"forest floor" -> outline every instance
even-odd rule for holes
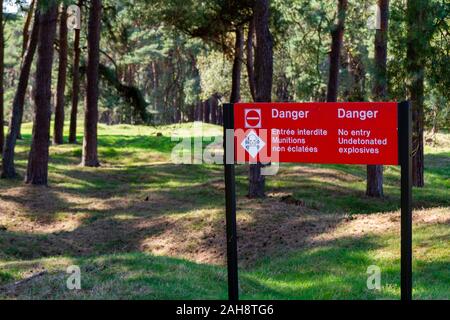
[[[51,146],[50,187],[34,187],[23,185],[22,178],[12,181],[0,180],[0,299],[226,299],[225,237],[223,167],[214,164],[178,165],[171,162],[171,150],[180,142],[171,140],[171,134],[181,128],[184,139],[204,135],[203,146],[221,135],[221,128],[205,124],[203,133],[193,132],[190,124],[160,127],[110,126],[100,125],[99,134],[101,168],[83,168],[78,166],[81,156],[81,145]],[[291,165],[282,165],[277,176],[267,177],[267,198],[263,200],[250,200],[245,197],[247,184],[246,166],[237,167],[238,223],[241,295],[245,299],[399,299],[400,263],[399,167],[385,167],[385,199],[372,199],[365,196],[365,167],[336,165]],[[426,147],[426,188],[414,190],[414,299],[450,299],[450,134],[439,134],[435,145]],[[19,172],[23,178],[32,127],[28,124],[24,126],[24,140],[20,141],[17,160]],[[82,290],[72,292],[66,288],[67,266],[76,265],[81,268]],[[380,266],[382,274],[382,289],[374,291],[367,289],[367,268],[372,265]]]

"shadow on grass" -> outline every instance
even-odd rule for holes
[[[194,255],[203,254],[210,261],[223,261],[225,252],[224,211],[222,168],[218,166],[189,166],[166,164],[144,166],[91,169],[71,169],[57,168],[53,171],[54,177],[50,188],[23,187],[17,194],[0,194],[0,200],[15,203],[20,210],[20,214],[39,224],[51,224],[59,219],[59,213],[70,215],[83,214],[87,215],[74,230],[55,232],[45,235],[3,232],[0,246],[7,259],[26,259],[68,254],[75,257],[80,256],[144,250],[142,246],[147,239],[169,239],[172,244],[179,244],[172,253]],[[245,211],[249,218],[239,220],[239,233],[245,241],[240,242],[243,263],[251,264],[258,259],[258,254],[271,255],[279,251],[293,251],[303,247],[305,242],[336,227],[345,215],[330,216],[322,213],[368,213],[394,210],[398,209],[399,196],[381,200],[367,199],[360,192],[343,188],[340,182],[354,179],[347,177],[340,181],[338,175],[328,183],[315,180],[317,176],[325,180],[324,172],[315,173],[302,168],[286,176],[272,177],[272,181],[279,181],[280,185],[269,189],[274,191],[292,193],[298,198],[307,200],[305,208],[281,203],[279,198],[271,198],[252,202],[245,198],[246,182],[244,177],[245,167],[239,167],[240,176],[238,180],[239,202],[239,212]],[[171,217],[199,210],[214,210],[213,218],[205,223],[205,216],[192,216],[175,224]],[[442,196],[437,192],[439,204],[432,199],[426,205],[442,205]],[[192,233],[193,228],[201,228],[202,233]],[[83,205],[79,203],[80,199],[92,202]]]
[[[73,166],[78,164],[81,153],[80,147],[72,147],[52,155],[51,172],[59,175],[57,179],[52,179],[51,184],[55,184],[59,191],[89,195],[104,192],[102,198],[113,196],[115,192],[122,194],[126,191],[133,193],[148,189],[167,188],[163,192],[174,197],[178,194],[198,195],[202,198],[212,195],[202,195],[205,191],[199,184],[205,183],[209,180],[222,178],[222,166],[179,166],[168,164],[141,166],[133,166],[132,163],[125,166],[95,170],[73,169]],[[295,170],[285,170],[282,175],[268,178],[268,191],[291,193],[297,198],[324,212],[340,212],[354,214],[392,211],[399,209],[400,187],[399,171],[397,167],[389,167],[385,175],[386,196],[383,200],[365,197],[365,166],[325,165],[305,165]],[[426,174],[427,186],[423,189],[415,189],[414,194],[415,205],[418,209],[450,205],[449,182],[450,166],[448,153],[426,155],[427,170]],[[164,153],[170,152],[174,144],[168,137],[136,136],[104,136],[99,137],[103,157],[107,159],[133,159],[133,155],[142,150],[158,151]],[[245,167],[238,167],[238,189],[240,197],[245,196],[247,187],[247,173]],[[213,197],[210,202],[222,205],[216,192],[212,192]],[[19,171],[23,172],[23,165],[19,165]],[[25,139],[29,139],[29,135],[24,135]],[[23,158],[22,153],[17,158]]]

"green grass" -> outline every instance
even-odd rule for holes
[[[156,238],[164,241],[166,234],[189,254],[196,258],[195,247],[223,234],[224,202],[222,189],[223,169],[217,165],[175,165],[170,162],[170,152],[178,142],[171,139],[172,133],[180,129],[184,138],[191,136],[190,125],[156,127],[99,125],[99,152],[102,168],[82,168],[78,166],[81,155],[81,145],[51,146],[50,187],[44,190],[23,186],[21,178],[11,181],[0,180],[0,205],[5,205],[6,214],[0,217],[0,298],[39,299],[226,299],[226,270],[220,260],[216,264],[200,263],[175,251],[171,255],[143,248],[146,240]],[[362,236],[353,234],[307,246],[284,250],[285,245],[277,245],[273,251],[263,251],[250,263],[242,262],[240,277],[242,298],[247,299],[399,299],[399,233],[390,229],[380,234],[367,232]],[[365,198],[365,168],[361,166],[321,165],[283,165],[278,175],[267,179],[268,199],[253,202],[257,209],[250,209],[245,196],[247,187],[246,166],[237,167],[237,184],[239,216],[242,227],[257,231],[265,216],[263,209],[272,210],[267,228],[294,222],[305,214],[319,221],[331,215],[345,217],[366,214],[375,216],[385,212],[399,212],[399,168],[387,166],[385,178],[385,200]],[[450,238],[450,134],[441,134],[437,146],[426,148],[426,188],[414,190],[414,206],[417,211],[428,209],[431,215],[445,215],[441,223],[424,223],[414,226],[414,296],[418,299],[450,299],[450,259],[448,253]],[[81,266],[83,291],[73,292],[65,289],[66,267],[73,264]],[[31,129],[29,123],[23,129],[25,139],[19,142],[17,164],[20,176],[24,175]],[[375,264],[382,269],[382,290],[373,292],[366,288],[367,268]],[[289,194],[305,203],[304,208],[281,207],[276,194]],[[10,292],[6,291],[6,286],[44,269],[49,272]],[[207,125],[202,146],[206,145],[210,139],[221,135],[221,128]],[[211,244],[205,252],[209,255],[220,249],[218,241]]]
[[[262,260],[257,268],[247,275],[255,283],[255,288],[249,287],[249,293],[245,292],[244,297],[251,299],[315,299],[319,298],[324,299],[398,299],[400,295],[400,274],[399,239],[397,234],[388,234],[380,237],[370,236],[358,239],[346,238],[338,241],[315,249],[311,249],[288,256]],[[448,248],[448,243],[443,239],[449,239],[450,233],[448,226],[439,225],[414,229],[414,246],[419,248],[427,245],[427,250],[432,251],[433,255],[423,255],[416,251],[414,266],[414,290],[416,299],[450,299],[450,294],[448,286],[450,282],[450,274],[448,268],[450,264],[450,257],[444,253]],[[378,291],[367,290],[367,267],[374,264],[382,269],[382,289]],[[258,286],[262,286],[265,290],[258,290]],[[440,236],[442,241],[436,241]]]
[[[184,260],[140,253],[123,254],[105,255],[82,259],[64,258],[52,258],[33,261],[19,261],[11,262],[2,266],[8,271],[0,273],[3,280],[10,280],[18,277],[22,270],[38,264],[49,270],[49,274],[31,283],[21,290],[20,298],[27,299],[214,299],[227,299],[226,269],[222,267],[195,263]],[[315,249],[309,249],[275,258],[264,258],[252,269],[241,269],[240,280],[242,299],[398,299],[400,294],[399,283],[399,240],[397,234],[389,234],[381,237],[368,237],[360,239],[346,239]],[[450,299],[449,291],[450,275],[448,269],[450,258],[446,253],[450,234],[448,226],[439,225],[414,229],[414,246],[420,248],[426,247],[431,254],[416,253],[414,264],[414,299]],[[72,264],[81,266],[82,276],[82,290],[73,292],[65,289],[67,276],[65,267]],[[382,289],[378,291],[368,290],[366,285],[367,277],[366,272],[369,265],[378,265],[382,271]]]

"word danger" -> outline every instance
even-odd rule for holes
[[[379,111],[375,110],[348,110],[341,108],[338,111],[338,119],[358,119],[364,121],[368,119],[375,119],[379,116]],[[300,110],[281,110],[274,108],[272,111],[272,119],[291,119],[295,121],[302,119],[308,119],[310,115],[310,111]]]
[[[375,119],[378,117],[379,111],[367,110],[348,110],[340,108],[339,110],[338,108],[338,118],[341,119],[358,119],[364,121],[368,119]]]
[[[272,118],[275,119],[291,119],[293,120],[306,119],[309,117],[310,111],[296,110],[284,110],[272,109]]]

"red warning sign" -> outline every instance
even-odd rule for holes
[[[242,103],[234,105],[235,132],[236,142],[235,157],[238,162],[265,162],[321,163],[352,164],[396,165],[399,161],[398,154],[398,103],[380,103]]]

